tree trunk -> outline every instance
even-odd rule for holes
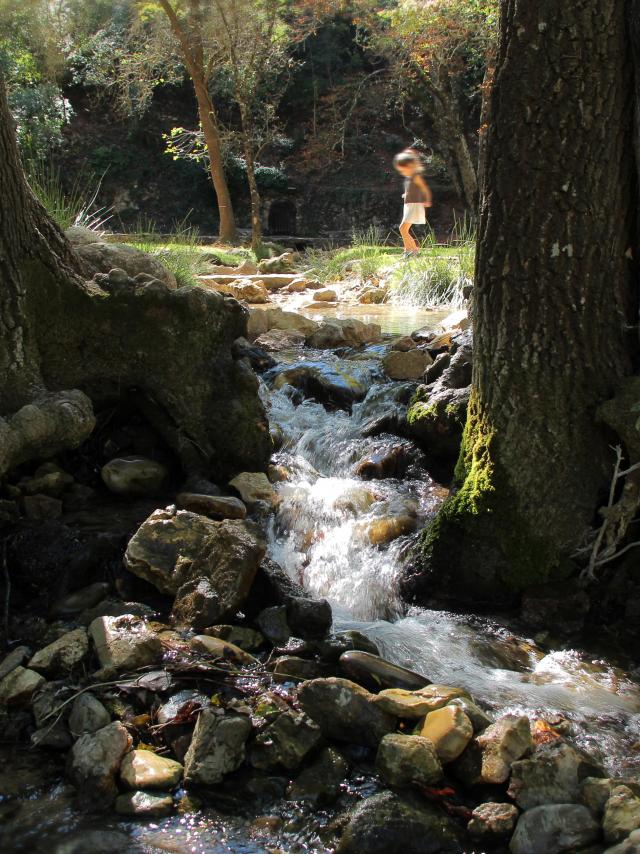
[[[577,0],[571,4],[542,0],[535,4],[505,0],[486,143],[486,165],[474,297],[474,367],[471,402],[456,477],[458,489],[423,536],[420,553],[423,583],[434,593],[460,600],[511,601],[516,592],[529,585],[561,577],[568,568],[565,559],[580,542],[594,516],[600,491],[611,477],[613,455],[594,415],[599,404],[611,397],[619,380],[630,372],[638,338],[630,332],[632,297],[631,266],[626,256],[632,240],[635,209],[631,103],[632,79],[623,0]]]
[[[247,169],[247,178],[251,201],[252,247],[255,253],[259,251],[262,243],[263,235],[261,211],[262,200],[261,199],[255,174],[254,152],[252,142],[252,127],[248,107],[239,100],[241,117],[243,144]]]
[[[221,241],[232,244],[237,242],[238,236],[231,199],[223,166],[220,140],[214,108],[205,83],[202,79],[192,75],[198,105],[199,117],[202,128],[209,157],[211,178],[217,199],[220,222],[219,235]]]

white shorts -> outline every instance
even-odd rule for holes
[[[403,216],[401,224],[409,223],[410,224],[426,224],[426,212],[424,204],[420,203],[410,203],[404,204],[403,211]]]

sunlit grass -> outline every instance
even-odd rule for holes
[[[80,171],[69,188],[64,187],[59,170],[48,160],[36,160],[25,163],[28,182],[34,194],[57,225],[63,231],[73,226],[81,226],[100,233],[111,217],[110,208],[95,206],[100,189],[101,180]]]

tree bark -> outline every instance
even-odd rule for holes
[[[560,577],[569,570],[564,558],[579,544],[597,509],[599,491],[611,477],[613,456],[595,416],[598,405],[610,398],[621,378],[630,373],[637,352],[632,275],[627,253],[633,239],[636,198],[632,138],[632,74],[623,0],[577,0],[571,2],[504,0],[486,143],[486,166],[474,292],[474,367],[471,402],[456,477],[458,489],[423,536],[420,553],[424,589],[460,600],[510,601],[521,588]]]
[[[255,171],[254,151],[252,141],[252,126],[248,107],[240,101],[243,144],[247,169],[247,178],[250,194],[251,202],[252,248],[255,253],[259,251],[262,243],[263,235],[261,208],[262,202],[256,178]]]

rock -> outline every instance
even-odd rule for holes
[[[412,462],[411,447],[404,443],[396,443],[392,445],[386,445],[380,449],[369,454],[357,463],[354,469],[355,476],[365,480],[402,477],[406,472],[408,465]]]
[[[95,272],[107,274],[115,268],[125,271],[128,277],[135,278],[139,273],[144,273],[164,283],[168,288],[173,289],[177,287],[175,276],[165,268],[157,257],[126,244],[112,243],[106,243],[99,240],[93,243],[82,244],[75,247],[77,253],[86,264]]]
[[[321,288],[323,289],[316,290],[313,294],[313,300],[316,302],[333,302],[337,301],[337,295],[335,291],[329,288]]]
[[[233,343],[231,350],[232,355],[235,360],[247,359],[254,371],[261,372],[273,367],[276,363],[275,359],[263,348],[254,344],[250,344],[244,337],[239,337]]]
[[[116,831],[101,830],[91,831],[85,828],[82,831],[65,836],[62,842],[58,843],[53,850],[53,854],[99,854],[122,854],[126,852],[130,854],[143,854],[143,850],[126,834]]]
[[[273,369],[266,375],[276,390],[289,386],[300,390],[305,397],[314,399],[323,404],[331,407],[348,409],[356,402],[364,399],[370,386],[376,375],[375,367],[365,362],[350,361],[345,359],[328,362],[319,360],[303,359],[292,364],[282,364]]]
[[[619,844],[611,848],[607,848],[604,854],[640,854],[640,830],[636,830],[631,833],[628,838]]]
[[[55,617],[66,618],[78,615],[87,609],[92,608],[102,601],[108,593],[110,588],[108,583],[104,582],[96,582],[92,584],[75,591],[54,602],[51,608],[51,615]]]
[[[472,817],[467,827],[468,832],[472,838],[492,846],[498,843],[507,841],[513,833],[519,814],[518,810],[513,804],[488,802],[480,805],[473,810]]]
[[[278,606],[272,606],[261,611],[256,620],[256,622],[263,634],[273,645],[278,646],[286,643],[291,635],[291,631],[287,621],[287,609],[283,604]]]
[[[148,750],[133,750],[126,755],[120,768],[120,779],[126,788],[135,790],[140,789],[172,789],[179,783],[183,774],[183,768],[181,764],[173,760],[158,755]]]
[[[183,583],[193,578],[208,578],[220,601],[220,612],[217,619],[235,613],[245,600],[265,551],[265,544],[259,537],[258,530],[251,523],[240,520],[213,521],[204,516],[184,511],[173,514],[164,510],[156,510],[143,524],[129,542],[125,556],[125,566],[129,571],[150,582],[163,593],[174,596]]]
[[[326,747],[321,752],[317,759],[300,773],[289,787],[287,794],[288,800],[309,802],[318,808],[331,804],[338,796],[341,785],[349,771],[349,765],[342,755],[334,748]]]
[[[372,545],[379,546],[385,545],[400,537],[414,532],[417,528],[418,522],[416,517],[411,515],[403,515],[401,516],[395,516],[378,518],[367,522],[361,523],[359,530],[363,531],[369,541]]]
[[[58,499],[45,495],[38,494],[34,495],[26,496],[22,499],[22,505],[27,518],[34,521],[47,521],[53,519],[57,519],[62,516],[63,506],[62,502]]]
[[[195,493],[181,492],[176,496],[176,503],[179,508],[203,515],[215,520],[228,519],[245,519],[247,510],[243,502],[234,497],[205,495]]]
[[[432,703],[431,698],[423,697],[418,693],[402,689],[383,689],[375,698],[376,705],[387,713],[403,719],[422,719],[432,710]]]
[[[277,352],[302,347],[305,343],[305,333],[294,330],[273,329],[264,333],[256,338],[255,344],[268,352]]]
[[[298,767],[308,754],[320,744],[322,738],[320,729],[316,723],[306,716],[292,711],[282,713],[262,732],[256,738],[251,753],[251,762],[254,767],[267,770],[282,767],[288,770],[292,770]]]
[[[231,643],[243,650],[251,652],[257,650],[265,644],[265,637],[257,630],[242,626],[226,625],[216,625],[205,629],[204,634]]]
[[[395,787],[405,787],[415,783],[430,786],[442,779],[443,774],[441,764],[437,756],[432,742],[419,736],[396,733],[391,733],[384,736],[379,745],[376,758],[376,768],[388,785]]]
[[[573,852],[596,841],[599,834],[599,826],[593,819],[587,808],[580,805],[567,803],[565,804],[548,804],[530,809],[521,815],[510,843],[511,854],[560,854],[560,852]]]
[[[374,287],[372,288],[368,288],[362,291],[358,297],[358,302],[362,304],[380,304],[384,302],[387,294],[386,290],[381,287]]]
[[[374,704],[374,696],[365,689],[353,682],[339,678],[314,679],[301,684],[298,691],[299,702],[304,711],[317,723],[325,737],[367,746],[376,747],[384,735],[395,730],[396,722],[395,718],[385,713]]]
[[[121,815],[144,817],[158,817],[167,815],[171,813],[173,809],[173,800],[171,796],[167,794],[163,795],[144,791],[134,791],[125,793],[117,797],[115,803],[115,812]]]
[[[521,611],[521,616],[527,625],[537,629],[547,629],[551,627],[562,627],[563,632],[569,633],[579,631],[583,626],[591,605],[590,598],[587,592],[575,581],[571,580],[552,584],[547,584],[529,588],[523,593]]]
[[[20,480],[19,487],[25,495],[43,494],[53,497],[59,497],[61,493],[74,483],[74,478],[53,464],[52,470],[46,465],[40,467],[32,478],[28,478]]]
[[[614,788],[604,808],[604,815],[602,824],[605,842],[609,844],[620,842],[632,832],[640,829],[640,800],[629,787],[621,785]]]
[[[278,307],[264,309],[250,309],[247,330],[247,337],[249,341],[254,341],[259,336],[273,329],[300,331],[307,336],[311,335],[318,327],[318,323],[295,312],[285,311]]]
[[[460,707],[471,720],[475,733],[479,733],[484,731],[489,726],[493,723],[493,719],[483,710],[472,701],[465,697],[454,698],[448,705],[455,705]]]
[[[112,804],[117,794],[116,776],[125,755],[131,747],[132,739],[123,725],[119,722],[114,722],[93,733],[86,734],[77,739],[68,757],[67,771],[82,800],[106,808]]]
[[[316,325],[316,329],[307,335],[307,346],[318,349],[327,349],[347,346],[356,347],[369,343],[379,342],[381,338],[381,327],[374,323],[366,323],[353,318],[343,319],[333,318],[323,321],[320,325]]]
[[[581,784],[581,800],[590,810],[593,813],[599,817],[602,816],[606,804],[609,799],[616,784],[613,779],[604,778],[586,777]]]
[[[214,283],[213,286],[218,292],[232,296],[237,299],[253,305],[260,304],[265,304],[269,302],[269,295],[264,283],[259,280],[245,280],[240,279],[230,283]]]
[[[4,657],[0,663],[0,682],[14,670],[18,667],[24,665],[32,653],[29,647],[23,645],[15,648]]]
[[[273,507],[277,502],[277,494],[273,488],[266,475],[262,472],[245,472],[238,475],[229,482],[229,486],[236,490],[240,495],[243,501],[249,506],[255,505],[259,502],[265,502]]]
[[[419,734],[432,742],[438,757],[444,765],[458,758],[466,748],[473,736],[473,727],[470,720],[460,708],[455,706],[446,706],[428,714],[418,728]]]
[[[222,659],[238,665],[255,665],[257,662],[255,658],[234,644],[216,637],[205,635],[196,635],[189,642],[189,646],[196,651],[213,656],[217,659]]]
[[[101,702],[93,694],[85,692],[75,698],[71,708],[68,724],[71,735],[76,738],[88,733],[94,733],[108,725],[111,720],[109,713]]]
[[[458,456],[471,388],[453,389],[440,386],[440,381],[433,386],[431,392],[427,386],[420,386],[408,409],[406,425],[406,435],[417,442],[431,455],[436,458],[441,457],[448,460]]]
[[[313,639],[325,637],[330,631],[332,624],[332,610],[328,601],[324,599],[315,599],[296,596],[288,599],[286,606],[287,622],[293,634],[297,637]]]
[[[465,850],[458,826],[434,805],[407,793],[400,794],[386,791],[364,799],[354,810],[337,847],[336,854],[457,854]]]
[[[0,706],[6,706],[12,708],[28,708],[34,693],[45,681],[44,677],[38,673],[22,666],[16,666],[0,683]]]
[[[119,671],[136,669],[159,662],[162,656],[162,645],[156,634],[151,631],[145,621],[129,614],[117,617],[98,617],[89,625],[89,633],[94,643],[101,666]]]
[[[89,649],[89,643],[86,629],[80,628],[63,635],[47,646],[35,653],[28,664],[30,668],[49,677],[61,674],[68,674],[75,670],[87,657]]]
[[[565,804],[580,801],[580,784],[583,779],[590,776],[601,776],[602,772],[589,758],[564,742],[557,742],[539,746],[531,758],[517,761],[513,763],[508,793],[522,809],[528,810],[544,804]]]
[[[101,470],[101,475],[105,484],[111,492],[120,495],[137,496],[152,496],[158,493],[162,487],[167,477],[167,469],[161,464],[153,460],[140,456],[128,456],[113,459],[104,465]]]
[[[508,780],[513,762],[519,759],[532,750],[534,745],[529,720],[526,716],[505,715],[490,726],[476,739],[482,750],[482,768],[481,772],[482,782],[492,784],[501,784]]]
[[[426,369],[431,363],[431,358],[425,350],[415,349],[405,351],[392,350],[383,358],[383,366],[386,373],[392,380],[418,380],[422,377]]]
[[[308,289],[308,281],[304,278],[296,278],[283,288],[282,287],[281,292],[291,294],[300,293]]]
[[[407,352],[416,349],[417,345],[413,338],[410,336],[404,336],[394,340],[391,345],[391,351]]]
[[[326,678],[335,675],[335,667],[324,663],[297,657],[284,655],[277,658],[269,663],[268,668],[273,674],[274,680],[278,682],[303,681],[319,678]]]
[[[287,251],[278,256],[260,261],[258,265],[258,273],[263,274],[287,273],[294,270],[295,261],[293,253]]]
[[[411,691],[424,688],[429,685],[429,680],[420,674],[389,662],[377,655],[358,650],[344,652],[340,657],[339,661],[342,668],[359,682],[373,690],[378,691],[384,688],[400,688]]]
[[[207,627],[217,620],[222,610],[219,598],[210,581],[206,578],[194,579],[185,582],[177,591],[171,614],[171,619],[175,625],[190,628],[199,631]]]
[[[240,716],[220,715],[211,709],[204,709],[199,715],[190,745],[185,757],[184,772],[186,784],[208,786],[221,782],[224,776],[240,767],[245,757],[245,743],[251,731],[251,725],[248,719]]]

